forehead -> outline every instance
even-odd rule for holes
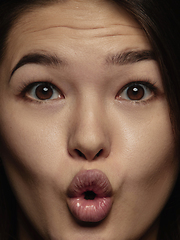
[[[44,7],[37,7],[21,16],[13,28],[10,33],[8,42],[7,55],[12,65],[16,62],[24,55],[29,52],[45,50],[49,50],[55,52],[59,51],[61,55],[69,55],[73,56],[75,50],[80,52],[97,55],[97,49],[105,52],[112,51],[112,52],[118,48],[120,52],[122,47],[127,49],[132,48],[136,49],[140,48],[145,49],[149,49],[150,45],[146,37],[144,32],[135,19],[121,7],[110,1],[98,0],[72,0],[70,1],[64,1]]]
[[[22,23],[21,27],[27,27],[27,30],[31,30],[32,27],[34,31],[39,29],[39,27],[53,27],[53,24],[63,25],[67,27],[76,27],[82,29],[91,28],[95,29],[97,28],[104,27],[108,24],[119,24],[127,26],[127,25],[134,27],[139,27],[138,23],[134,20],[132,16],[129,14],[121,7],[112,1],[111,0],[107,1],[103,0],[85,0],[81,1],[75,0],[66,1],[55,3],[45,7],[37,7],[33,9],[28,14],[24,14],[22,18],[19,19],[19,23]],[[36,21],[42,21],[42,19],[46,19],[49,21],[43,21],[43,24],[41,26],[37,26]],[[28,26],[30,22],[31,26]],[[34,18],[34,22],[32,21]]]

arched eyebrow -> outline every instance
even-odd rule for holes
[[[138,51],[127,51],[121,52],[117,54],[113,55],[109,55],[106,60],[106,63],[109,64],[118,65],[122,65],[131,64],[146,60],[156,60],[156,58],[155,53],[151,50],[140,50]]]
[[[106,63],[108,64],[123,65],[130,64],[145,60],[156,60],[156,58],[154,52],[150,50],[142,50],[138,51],[124,51],[114,55],[109,55],[106,59]],[[23,66],[27,64],[38,64],[46,66],[53,66],[64,65],[65,61],[59,58],[58,56],[47,53],[29,53],[21,58],[17,64],[15,66],[11,72],[10,79],[16,70]]]
[[[56,66],[64,64],[63,60],[58,57],[58,56],[47,53],[30,53],[22,57],[19,61],[15,66],[11,72],[10,78],[11,78],[15,71],[21,67],[27,64],[38,64],[48,66]]]

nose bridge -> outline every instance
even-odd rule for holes
[[[108,132],[106,127],[105,110],[102,103],[98,99],[93,96],[85,96],[78,104],[77,110],[75,114],[75,119],[73,122],[72,133],[71,131],[69,142],[69,151],[71,155],[76,158],[83,158],[89,160],[93,160],[99,157],[106,157],[109,155],[110,147],[110,142],[108,136]]]

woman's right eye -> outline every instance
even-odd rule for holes
[[[63,95],[60,90],[59,90],[54,86],[51,84],[47,82],[44,82],[40,83],[36,83],[30,84],[26,89],[25,87],[24,93],[24,97],[28,98],[32,100],[35,99],[33,100],[43,101],[48,100],[52,100],[60,98],[63,98]]]

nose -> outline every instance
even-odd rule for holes
[[[68,145],[69,154],[74,158],[79,158],[84,159],[89,161],[94,160],[100,158],[107,158],[110,152],[110,144],[111,146],[110,139],[108,134],[107,125],[104,116],[101,111],[98,110],[97,107],[93,107],[95,108],[87,109],[82,109],[78,112],[76,112],[76,120],[73,121]]]

